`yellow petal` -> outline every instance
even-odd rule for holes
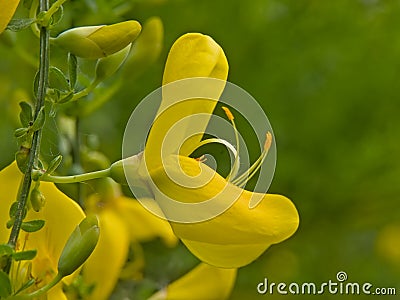
[[[156,199],[167,218],[174,221],[171,225],[175,233],[198,258],[212,265],[219,267],[239,267],[251,263],[271,245],[282,241],[288,238],[297,230],[299,218],[296,208],[290,200],[283,196],[278,195],[254,193],[242,189],[228,182],[209,167],[190,158],[180,157],[178,163],[173,159],[162,168],[152,173],[154,184],[152,188]],[[257,198],[260,202],[255,208],[249,208],[249,203],[252,198]],[[183,221],[176,222],[179,216]],[[198,222],[202,217],[204,221]],[[175,200],[178,204],[170,201]]]
[[[94,283],[95,287],[93,293],[85,299],[90,300],[97,300],[108,299],[118,280],[119,274],[127,258],[129,246],[129,234],[126,229],[126,226],[117,213],[109,209],[104,209],[98,215],[101,234],[97,245],[94,251],[83,266],[83,275],[85,283],[90,285]]]
[[[193,149],[193,144],[197,145],[201,139],[217,102],[224,88],[228,72],[228,64],[222,49],[211,37],[197,33],[188,33],[179,38],[172,47],[169,53],[165,67],[163,79],[162,100],[155,120],[147,141],[145,153],[147,167],[151,169],[161,164],[161,150],[166,153],[180,153],[184,155],[189,155],[188,148]],[[198,115],[195,122],[190,118],[194,115]],[[178,81],[179,79],[192,79],[190,80]],[[185,142],[189,146],[181,145]],[[162,146],[167,148],[162,150]]]
[[[223,300],[228,298],[235,282],[237,270],[235,269],[223,269],[214,267],[207,264],[202,263],[182,277],[168,285],[165,289],[153,295],[149,300],[185,300],[189,299],[194,300]]]
[[[129,231],[131,240],[133,241],[144,242],[149,241],[157,237],[161,237],[165,243],[167,245],[171,247],[177,244],[178,239],[174,234],[169,223],[165,220],[158,217],[153,214],[146,209],[136,200],[124,197],[115,199],[117,207],[118,214],[125,223]],[[141,199],[141,202],[146,202],[146,199]]]
[[[76,203],[61,192],[51,183],[42,182],[40,188],[43,194],[46,198],[46,204],[40,212],[35,212],[32,210],[27,214],[26,221],[38,219],[46,220],[45,226],[40,230],[30,234],[21,231],[18,242],[18,249],[37,249],[38,253],[36,257],[32,260],[32,275],[43,280],[43,285],[50,280],[56,275],[58,259],[65,244],[71,233],[85,216],[82,210]],[[6,192],[0,202],[0,234],[1,242],[6,242],[11,231],[6,229],[4,225],[7,221],[9,217],[8,212],[10,206],[16,199],[19,186],[22,175],[14,162],[0,172],[0,189]],[[77,274],[75,273],[63,279],[68,283]],[[58,284],[54,289],[56,289],[62,284]]]
[[[0,0],[0,34],[4,31],[7,26],[9,22],[12,18],[19,3],[19,0]]]

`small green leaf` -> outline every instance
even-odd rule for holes
[[[61,97],[60,98],[57,103],[60,104],[61,104],[65,103],[69,101],[73,98],[74,94],[73,90],[72,92],[71,90],[70,92],[66,94]]]
[[[25,173],[27,168],[28,163],[29,161],[30,149],[23,146],[23,145],[21,144],[26,142],[25,140],[23,141],[18,141],[21,145],[20,150],[16,152],[15,157],[16,162],[19,169],[22,173]]]
[[[13,202],[9,210],[9,217],[11,218],[15,217],[15,215],[17,210],[18,204],[18,202]]]
[[[6,224],[6,228],[9,229],[13,227],[15,221],[13,217],[12,219],[8,220]]]
[[[58,155],[51,161],[46,171],[46,174],[52,174],[58,167],[62,161],[62,155]]]
[[[67,79],[63,72],[59,69],[53,66],[51,66],[49,70],[49,87],[57,89],[61,91],[69,91],[70,87]]]
[[[14,252],[14,250],[12,246],[8,244],[0,244],[0,257],[4,256],[8,256],[13,254]]]
[[[33,93],[34,97],[37,97],[38,92],[39,80],[39,72],[36,72],[33,83]]]
[[[35,22],[35,19],[12,19],[7,26],[7,29],[11,30],[16,32],[24,29],[28,27]]]
[[[28,127],[33,119],[33,110],[32,106],[28,103],[24,101],[23,101],[19,103],[19,104],[21,108],[21,111],[19,116],[20,118],[21,123],[23,127]]]
[[[23,137],[26,133],[27,135],[28,129],[26,128],[17,128],[14,132],[14,136],[17,138]]]
[[[45,116],[44,107],[42,107],[39,112],[36,119],[34,121],[30,129],[31,129],[32,133],[33,132],[40,130],[43,126],[45,122]]]
[[[0,270],[0,297],[7,297],[12,294],[10,293],[12,292],[11,283],[9,276],[4,272]]]
[[[23,222],[21,225],[21,229],[25,231],[26,232],[35,232],[41,229],[45,225],[45,221],[43,220],[32,220],[34,221]]]
[[[71,53],[69,53],[68,56],[68,68],[69,80],[70,88],[73,90],[75,87],[77,79],[77,68],[78,64],[76,56]]]
[[[30,260],[31,260],[36,257],[37,253],[37,250],[27,250],[25,251],[15,252],[12,256],[15,261]]]

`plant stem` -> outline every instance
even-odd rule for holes
[[[44,181],[56,183],[78,183],[90,180],[102,178],[107,177],[109,177],[110,173],[110,168],[102,170],[82,174],[67,176],[63,176],[43,175],[40,179],[40,181]]]
[[[31,147],[29,155],[29,159],[26,172],[25,173],[17,200],[17,208],[15,216],[15,220],[10,235],[8,243],[15,248],[21,227],[24,212],[31,186],[31,177],[32,171],[37,162],[40,148],[41,134],[41,130],[39,130],[34,133]],[[36,102],[34,118],[36,120],[41,109],[44,105],[45,96],[48,82],[49,64],[50,57],[49,48],[49,30],[45,27],[40,27],[40,53],[39,74],[38,89],[36,97]],[[40,0],[40,11],[47,11],[49,6],[48,0]],[[7,272],[9,272],[10,266],[8,263]]]

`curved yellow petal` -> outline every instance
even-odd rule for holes
[[[124,223],[118,214],[112,210],[108,209],[104,209],[98,214],[100,230],[101,234],[97,245],[94,251],[83,266],[83,275],[85,283],[91,285],[92,283],[95,287],[92,293],[85,299],[88,300],[97,300],[108,299],[117,282],[121,270],[127,258],[129,246],[129,234]]]
[[[167,221],[156,216],[143,207],[137,200],[124,197],[120,197],[116,199],[117,211],[120,219],[124,221],[129,231],[131,240],[133,241],[144,242],[149,241],[157,237],[162,238],[166,245],[171,247],[177,244],[178,240],[174,234],[170,225]],[[141,199],[141,202],[145,202],[145,199]]]
[[[20,1],[18,0],[0,0],[0,34],[4,31],[7,26],[9,22],[12,18]]]
[[[40,212],[29,211],[25,221],[40,219],[45,220],[45,225],[41,230],[31,233],[20,232],[17,249],[20,250],[37,249],[37,255],[32,261],[32,275],[41,280],[41,285],[43,285],[51,280],[57,274],[57,269],[58,259],[64,246],[70,235],[75,228],[85,216],[81,208],[72,200],[56,188],[55,184],[42,182],[40,188],[43,194],[46,198],[46,203]],[[15,162],[14,162],[0,172],[0,189],[7,192],[0,202],[0,234],[1,242],[6,242],[11,230],[6,230],[4,225],[9,218],[8,213],[10,205],[16,200],[18,189],[22,176]],[[63,279],[68,282],[77,274],[75,273]],[[56,290],[61,289],[62,285],[61,283],[53,288],[57,294]]]
[[[228,299],[234,284],[236,278],[237,270],[235,269],[223,269],[214,267],[207,264],[201,263],[187,274],[168,285],[165,289],[158,292],[147,300],[185,300],[189,299],[194,300],[221,300]]]
[[[254,193],[242,189],[228,182],[209,167],[193,159],[186,157],[179,157],[179,163],[173,159],[163,167],[152,173],[153,184],[152,188],[156,198],[166,217],[174,220],[179,212],[186,222],[170,222],[174,232],[197,257],[210,264],[219,267],[239,267],[251,263],[271,245],[282,241],[288,238],[297,230],[299,218],[296,208],[290,200],[283,196],[278,195]],[[255,197],[261,201],[255,208],[249,208],[250,200]],[[180,210],[171,200],[188,204]],[[203,216],[205,221],[199,222],[195,219]],[[197,222],[189,222],[194,219]],[[207,213],[211,213],[208,218]]]
[[[228,73],[228,64],[222,48],[210,37],[199,33],[189,33],[180,37],[173,45],[169,53],[165,67],[163,78],[162,99],[159,109],[146,143],[145,158],[148,169],[152,169],[161,164],[161,151],[169,154],[173,153],[185,155],[189,155],[188,148],[193,149],[193,145],[199,143],[206,128],[213,110],[224,88]],[[192,116],[201,114],[201,119],[197,118],[195,122],[191,121]],[[167,148],[162,150],[162,146]]]

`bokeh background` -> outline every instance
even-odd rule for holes
[[[330,1],[308,0],[274,0],[232,1],[210,0],[197,1],[181,0],[86,0],[68,2],[65,6],[65,18],[54,30],[62,31],[73,26],[110,23],[127,19],[136,19],[142,22],[152,16],[159,16],[163,21],[165,33],[161,55],[148,69],[139,72],[133,68],[105,84],[105,88],[117,81],[122,81],[121,88],[110,100],[91,115],[81,119],[81,134],[94,149],[113,161],[120,158],[123,132],[130,113],[141,99],[160,85],[163,67],[169,47],[181,35],[187,32],[200,32],[210,35],[223,47],[230,65],[229,80],[245,89],[257,99],[266,112],[274,129],[278,150],[276,173],[269,191],[289,196],[298,208],[301,220],[299,230],[290,240],[272,247],[256,261],[240,270],[231,299],[310,299],[308,295],[286,296],[274,294],[258,295],[256,287],[265,277],[274,282],[311,282],[320,283],[336,279],[336,272],[345,271],[348,275],[348,282],[370,282],[376,287],[395,287],[400,295],[400,16],[400,0],[342,0]],[[16,149],[13,131],[18,125],[18,101],[32,99],[32,82],[35,71],[37,41],[28,29],[15,35],[2,36],[0,48],[0,99],[1,107],[0,130],[0,166],[4,166],[12,160]],[[145,280],[139,282],[121,281],[112,299],[142,299],[160,285],[177,278],[198,262],[183,246],[168,250],[158,240],[144,245],[146,252]],[[59,154],[58,125],[50,122],[49,129],[51,140],[43,155]],[[66,70],[66,55],[56,48],[52,54],[53,63]],[[322,299],[369,299],[369,296],[332,295],[325,293]],[[398,296],[381,296],[380,299],[398,299]],[[21,8],[19,14],[27,13]]]

